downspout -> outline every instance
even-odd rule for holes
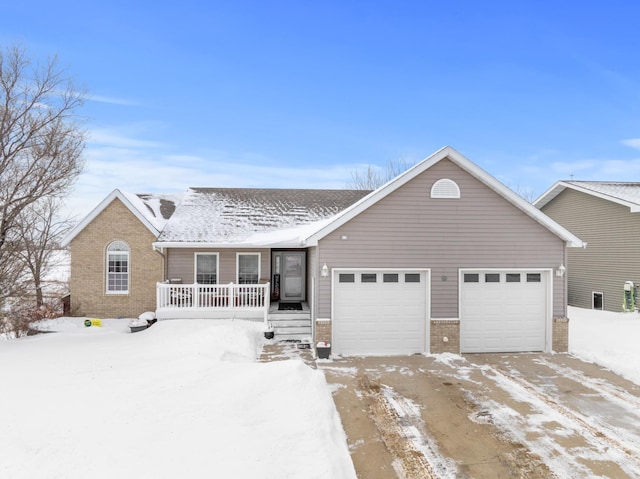
[[[163,276],[164,280],[166,280],[168,276],[168,271],[167,258],[162,247],[160,246],[152,245],[153,251],[157,252],[163,259]]]

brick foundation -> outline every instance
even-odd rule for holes
[[[430,351],[433,354],[448,353],[460,354],[460,324],[459,320],[432,320],[430,326]]]
[[[332,328],[332,324],[330,320],[326,319],[318,319],[316,321],[315,338],[315,342],[325,342],[330,343],[331,341]]]
[[[553,319],[552,338],[552,349],[554,352],[563,353],[568,352],[569,332],[569,318],[561,317],[557,317]]]

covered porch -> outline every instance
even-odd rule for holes
[[[269,318],[270,300],[270,282],[262,284],[238,284],[230,283],[225,285],[211,284],[183,284],[157,283],[156,292],[156,316],[159,320],[166,319],[224,319],[231,318],[261,320],[267,323]]]
[[[290,303],[292,302],[270,301],[270,283],[261,284],[241,285],[231,283],[226,285],[182,284],[163,283],[157,283],[157,299],[156,316],[158,320],[171,319],[242,319],[260,321],[273,328],[277,339],[284,340],[306,340],[311,338],[312,334],[311,312],[306,302]]]

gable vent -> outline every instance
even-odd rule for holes
[[[431,198],[460,198],[460,190],[456,182],[450,179],[440,179],[434,183],[431,189]]]

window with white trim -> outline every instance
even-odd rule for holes
[[[260,253],[237,253],[237,280],[238,284],[256,284],[259,282],[260,274]]]
[[[114,241],[108,245],[106,253],[106,269],[107,273],[106,284],[106,292],[109,294],[128,294],[129,290],[130,251],[128,245],[122,241]]]
[[[195,279],[197,284],[217,284],[218,266],[218,253],[195,253]]]
[[[439,180],[434,183],[431,189],[431,198],[440,198],[459,199],[461,195],[459,187],[456,182],[450,179],[445,178]]]

